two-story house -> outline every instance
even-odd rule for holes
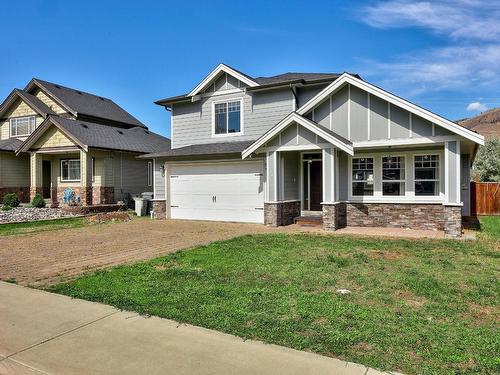
[[[70,192],[74,199],[84,205],[108,203],[126,199],[132,194],[153,190],[153,161],[146,159],[137,159],[137,156],[170,148],[170,140],[157,134],[150,132],[146,126],[115,103],[109,99],[38,79],[32,79],[24,89],[14,89],[0,106],[0,200],[5,193],[16,192],[22,201],[28,201],[38,192],[55,205],[63,202],[64,194]]]
[[[482,136],[367,82],[354,74],[287,73],[275,76],[253,78],[226,65],[221,64],[188,93],[155,102],[171,112],[172,149],[144,156],[155,159],[155,217],[250,222],[278,225],[290,224],[300,215],[321,215],[325,229],[333,230],[345,226],[386,226],[444,230],[449,236],[459,236],[461,232],[461,215],[469,213],[469,177],[470,167],[479,145],[485,143]]]

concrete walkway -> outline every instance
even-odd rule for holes
[[[0,374],[188,374],[326,374],[373,375],[382,373],[356,364],[250,340],[246,341],[233,336],[189,325],[180,325],[174,321],[152,317],[146,318],[130,312],[121,312],[109,306],[66,297],[7,283],[0,282]]]

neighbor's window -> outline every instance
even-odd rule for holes
[[[28,117],[24,117],[12,118],[10,121],[10,131],[11,137],[22,136],[28,136],[34,131],[35,127],[35,116],[30,116]]]
[[[241,101],[230,101],[232,102],[220,103],[215,103],[215,134],[220,134],[239,133],[241,130]]]
[[[404,157],[400,156],[391,156],[387,157],[382,157],[382,189],[383,195],[401,196],[405,195],[405,161]]]
[[[64,159],[66,160],[61,160],[61,181],[79,181],[81,177],[80,166],[80,159]]]
[[[148,186],[152,186],[153,184],[153,163],[150,161],[148,161],[147,166],[147,184]]]
[[[417,155],[415,158],[414,176],[415,182],[415,196],[435,196],[439,195],[439,155]]]
[[[373,158],[352,158],[352,196],[372,196],[374,192],[374,181]]]

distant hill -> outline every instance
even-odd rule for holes
[[[496,108],[484,112],[474,117],[457,121],[461,125],[482,135],[486,138],[496,137],[500,138],[500,108]]]

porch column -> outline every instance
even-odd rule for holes
[[[30,200],[32,200],[36,193],[42,193],[42,155],[35,152],[32,152],[30,156]]]
[[[89,154],[85,150],[80,150],[81,186],[80,197],[82,205],[88,205],[92,204],[92,160]]]
[[[338,170],[338,156],[336,148],[328,148],[323,150],[323,200],[322,204],[323,218],[323,227],[325,230],[332,231],[342,228],[346,226],[346,203],[338,201],[337,182]]]
[[[280,182],[279,184],[281,174],[280,167],[281,164],[279,152],[274,151],[272,152],[268,152],[266,160],[267,166],[267,185],[268,189],[266,201],[270,202],[276,202],[280,200]]]
[[[461,236],[461,210],[462,204],[461,199],[460,184],[461,180],[460,141],[445,141],[444,160],[445,165],[443,178],[444,180],[445,191],[444,214],[444,225],[445,235],[449,237],[457,237]]]

